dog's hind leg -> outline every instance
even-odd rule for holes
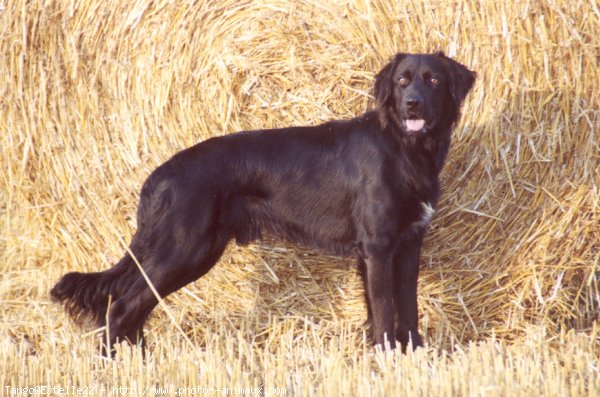
[[[147,317],[158,303],[158,299],[148,282],[150,282],[160,297],[164,297],[206,274],[219,259],[232,235],[220,221],[219,205],[217,200],[209,196],[186,195],[179,193],[179,199],[164,200],[159,197],[150,200],[167,202],[162,207],[153,205],[161,210],[152,214],[152,205],[139,210],[142,230],[137,243],[144,246],[144,256],[140,264],[146,276],[137,268],[136,278],[128,290],[112,303],[108,316],[108,349],[112,350],[115,343],[123,340],[133,343],[144,342],[142,329]]]
[[[142,266],[148,280],[138,271],[138,276],[127,292],[118,299],[111,305],[108,318],[108,344],[104,348],[109,348],[112,356],[114,345],[122,340],[134,344],[138,343],[144,346],[143,326],[148,316],[158,303],[157,297],[147,281],[151,283],[158,295],[162,298],[205,275],[219,259],[223,252],[229,239],[224,236],[219,236],[215,239],[199,242],[202,246],[192,255],[181,255],[176,244],[170,247],[166,247],[157,255],[146,257]]]

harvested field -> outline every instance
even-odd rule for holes
[[[194,2],[93,0],[85,1],[0,0],[0,319],[0,395],[36,394],[35,386],[68,387],[71,395],[118,395],[144,391],[146,395],[197,395],[220,388],[263,388],[263,393],[330,396],[600,396],[600,11],[595,1],[400,1],[269,0],[259,1],[207,0]],[[48,296],[49,288],[67,271],[96,271],[108,268],[121,256],[134,231],[138,191],[151,170],[179,150],[206,138],[239,130],[316,124],[330,119],[354,117],[372,106],[371,88],[374,75],[395,52],[429,52],[441,50],[479,73],[475,88],[467,98],[442,178],[442,198],[424,247],[419,284],[421,331],[428,346],[406,355],[374,351],[365,340],[363,288],[351,260],[269,242],[242,248],[232,245],[210,274],[166,299],[147,325],[148,353],[144,362],[138,349],[123,348],[112,362],[99,356],[101,330],[78,328]]]

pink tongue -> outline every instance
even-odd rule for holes
[[[416,119],[418,120],[411,119],[407,119],[406,122],[407,129],[411,131],[417,131],[423,128],[426,122],[422,119]]]

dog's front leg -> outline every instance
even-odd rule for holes
[[[394,329],[393,286],[393,259],[392,250],[386,247],[373,244],[365,244],[362,251],[362,259],[365,264],[365,282],[372,318],[372,333],[375,344],[381,345],[384,349],[387,340],[391,349],[395,349]]]
[[[396,337],[401,344],[403,353],[411,341],[413,351],[417,347],[422,345],[422,341],[418,331],[417,283],[419,272],[419,261],[423,235],[419,235],[402,244],[397,250],[394,262],[394,282],[395,286],[394,295],[394,302],[397,314],[397,324]]]

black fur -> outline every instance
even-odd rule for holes
[[[162,297],[205,275],[219,259],[228,241],[235,239],[238,244],[247,244],[268,235],[338,254],[356,256],[363,276],[374,343],[383,344],[387,340],[393,349],[398,340],[404,350],[411,339],[413,348],[422,344],[418,331],[417,304],[417,284],[421,243],[429,220],[438,201],[439,191],[438,177],[450,145],[451,130],[459,115],[460,106],[474,82],[475,74],[442,54],[399,54],[376,75],[374,95],[379,104],[377,109],[350,120],[329,122],[316,126],[242,132],[207,140],[177,154],[154,171],[143,185],[138,211],[138,228],[129,247]],[[142,327],[157,300],[130,255],[126,255],[114,268],[98,273],[68,273],[51,290],[51,297],[65,304],[72,316],[86,315],[104,326],[109,295],[112,300],[109,314],[109,348],[118,340],[143,341]]]

